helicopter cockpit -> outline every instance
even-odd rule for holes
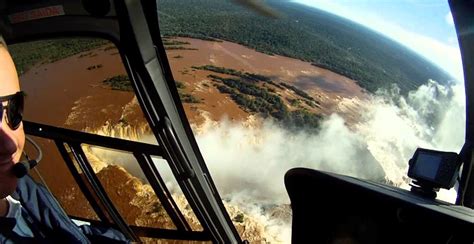
[[[397,178],[409,183],[408,176],[418,179],[417,192],[401,188],[387,176],[388,169],[379,165],[369,146],[352,146],[362,140],[349,132],[357,126],[357,113],[365,110],[365,101],[383,104],[383,99],[377,100],[375,83],[365,82],[389,77],[390,68],[401,63],[410,71],[395,74],[397,79],[426,78],[423,72],[431,72],[441,79],[448,76],[422,61],[411,62],[414,55],[384,40],[370,48],[363,42],[377,40],[378,35],[323,12],[302,10],[289,1],[269,1],[268,5],[254,1],[210,1],[57,0],[25,1],[0,1],[0,30],[14,59],[25,96],[24,127],[27,137],[25,168],[18,168],[18,176],[28,173],[54,195],[66,213],[75,223],[116,228],[133,242],[159,243],[282,243],[290,239],[294,243],[473,243],[473,208],[473,118],[473,61],[472,1],[450,0],[464,62],[466,105],[466,135],[463,151],[455,154],[419,149],[410,162],[411,171],[394,171]],[[240,32],[222,17],[199,9],[199,4],[213,7],[241,20],[243,25],[255,25],[258,31]],[[436,199],[425,189],[452,188],[459,178],[456,204]],[[319,51],[287,49],[274,40],[282,37],[287,44],[314,37],[315,42],[307,45]],[[324,34],[294,37],[274,33],[298,30],[287,26],[304,25],[300,30],[319,29]],[[337,155],[342,161],[360,157],[352,166],[338,173],[339,164],[330,161],[326,154]],[[430,81],[424,88],[436,90],[440,101],[454,92]],[[305,162],[277,172],[269,168],[287,159]],[[407,81],[397,91],[407,97],[415,85]],[[239,209],[235,203],[249,201],[249,196],[264,201]],[[220,187],[215,181],[241,186],[245,191],[235,193],[227,186]],[[344,48],[334,47],[334,30],[338,30]],[[261,178],[270,179],[272,186],[256,189]],[[434,177],[440,169],[449,168],[449,177]],[[373,73],[359,70],[363,62],[373,66]],[[221,177],[214,174],[220,167],[233,173]],[[350,142],[333,140],[340,131]],[[201,16],[215,20],[217,26],[208,26]],[[358,39],[348,32],[353,29],[367,38]],[[273,143],[278,144],[281,151],[260,146]],[[313,26],[311,14],[316,15],[321,26]],[[213,31],[218,25],[229,31],[222,34]],[[316,159],[321,160],[320,169],[311,164]],[[354,56],[337,58],[354,50]],[[331,115],[337,107],[343,116]],[[278,201],[267,202],[268,196],[274,196]],[[338,144],[334,150],[326,146],[330,143]],[[272,26],[280,19],[286,25]],[[253,42],[260,37],[268,43]],[[311,60],[310,55],[325,56]],[[333,53],[324,44],[341,53]],[[357,59],[367,53],[370,58]],[[434,169],[432,161],[441,165]],[[281,201],[288,197],[291,204]],[[286,172],[284,179],[276,177]],[[290,230],[278,227],[290,225]],[[263,156],[255,151],[266,151]]]
[[[46,1],[41,3],[19,2],[2,2],[2,13],[5,23],[2,33],[9,44],[29,40],[47,39],[51,40],[29,45],[31,49],[23,47],[16,52],[14,46],[10,47],[18,63],[25,65],[18,68],[19,72],[31,68],[32,61],[24,56],[40,49],[49,53],[51,59],[60,59],[61,51],[68,50],[72,54],[104,45],[108,56],[112,57],[114,64],[123,62],[118,72],[127,79],[140,81],[135,88],[139,103],[147,104],[144,110],[145,115],[138,118],[149,122],[149,129],[161,135],[158,144],[147,144],[75,131],[70,129],[53,126],[60,120],[61,104],[59,97],[71,96],[88,87],[69,87],[70,94],[58,85],[64,78],[70,82],[83,82],[81,75],[77,77],[70,76],[70,70],[65,70],[66,76],[44,79],[45,83],[35,81],[30,88],[26,77],[24,84],[28,99],[35,99],[40,95],[39,101],[51,109],[37,116],[37,120],[46,124],[24,121],[26,134],[47,140],[37,142],[42,146],[47,143],[58,146],[55,152],[48,151],[43,153],[43,161],[60,158],[64,159],[65,165],[48,166],[56,168],[49,174],[59,174],[70,171],[70,177],[49,177],[57,180],[54,185],[68,185],[75,180],[78,184],[63,189],[70,189],[64,196],[70,198],[71,209],[78,215],[72,217],[89,223],[95,222],[116,227],[131,240],[138,242],[140,237],[182,240],[215,241],[223,243],[240,242],[238,235],[227,214],[220,199],[194,141],[189,126],[185,122],[186,118],[178,100],[176,89],[169,89],[174,83],[167,84],[171,74],[161,68],[168,68],[159,53],[162,46],[157,26],[156,12],[150,11],[146,14],[148,8],[156,9],[155,3],[119,2],[69,1],[58,4]],[[150,210],[141,214],[157,215],[158,209],[165,210],[165,217],[171,220],[167,228],[150,228],[157,225],[150,222],[137,226],[126,221],[125,215],[117,210],[117,203],[112,202],[106,189],[91,165],[91,161],[84,149],[84,144],[121,151],[136,160],[151,187],[141,193],[155,195],[141,201],[148,201]],[[168,157],[172,169],[184,194],[188,196],[189,205],[195,210],[196,220],[202,224],[194,231],[177,206],[152,160],[153,157]],[[95,43],[73,39],[56,43],[50,38],[65,37],[70,36],[96,37]],[[84,70],[101,69],[102,63],[96,66],[88,65]],[[111,92],[108,99],[127,99]],[[52,91],[49,101],[41,91]],[[35,110],[39,108],[26,106],[25,114]],[[48,72],[47,67],[33,73]],[[83,59],[98,54],[84,54]],[[71,191],[83,192],[83,195],[79,196]],[[120,193],[115,193],[115,199],[122,197]],[[39,57],[42,62],[52,62]],[[43,167],[41,162],[37,168]],[[88,124],[87,118],[83,123]],[[108,182],[109,186],[115,182]]]

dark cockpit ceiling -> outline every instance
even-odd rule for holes
[[[84,36],[94,36],[106,38],[116,43],[120,38],[120,32],[113,2],[107,1],[77,1],[65,0],[63,1],[8,1],[0,3],[1,23],[2,34],[9,43],[21,42],[25,40],[40,39],[45,37]]]

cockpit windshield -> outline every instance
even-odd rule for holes
[[[273,14],[269,17],[242,5],[237,1],[192,1],[158,0],[161,32],[168,58],[178,90],[201,151],[225,202],[243,214],[237,222],[254,222],[262,227],[262,238],[277,240],[289,240],[290,213],[289,202],[282,180],[286,170],[295,167],[304,167],[343,174],[408,189],[410,180],[407,176],[408,161],[418,147],[448,151],[459,152],[464,142],[465,130],[465,100],[461,59],[456,35],[448,3],[441,1],[431,3],[406,1],[265,1],[265,5],[259,6]],[[437,196],[443,200],[455,202],[456,190],[442,191]]]
[[[409,190],[408,163],[418,147],[458,153],[465,140],[466,103],[461,57],[452,16],[447,2],[382,1],[304,0],[287,1],[157,0],[160,37],[168,60],[160,60],[162,71],[170,66],[177,93],[168,73],[159,75],[171,99],[179,97],[192,130],[199,147],[184,145],[182,137],[193,137],[188,127],[177,129],[181,111],[168,103],[163,113],[169,116],[168,107],[177,111],[169,128],[165,115],[158,133],[150,109],[160,110],[156,104],[144,99],[143,71],[136,67],[137,51],[119,46],[132,43],[125,37],[115,43],[105,39],[70,35],[66,38],[34,40],[9,46],[26,95],[25,118],[31,131],[50,130],[50,134],[36,139],[45,152],[45,160],[52,163],[39,166],[34,179],[46,182],[69,216],[77,220],[123,223],[121,230],[136,240],[153,243],[153,235],[173,239],[214,240],[205,219],[231,223],[226,215],[204,215],[225,207],[213,203],[211,198],[220,195],[230,218],[241,238],[252,243],[290,243],[292,211],[283,178],[288,169],[302,167],[335,173]],[[86,180],[103,185],[102,194],[110,196],[109,213],[104,212],[103,202],[93,185],[85,185]],[[438,199],[453,203],[456,199],[456,189],[439,191]],[[202,158],[189,159],[189,151],[200,151],[208,168],[196,167]],[[162,99],[161,90],[146,99]],[[196,190],[194,180],[208,188]],[[236,230],[215,227],[219,231],[231,233]],[[173,161],[180,161],[196,163],[184,166]],[[186,175],[186,166],[192,174]],[[137,237],[134,233],[148,234]],[[164,51],[156,46],[157,53]]]

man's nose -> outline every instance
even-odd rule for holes
[[[9,130],[8,125],[7,126],[3,120],[0,126],[0,155],[5,154],[12,154],[16,152],[16,146],[12,132]]]

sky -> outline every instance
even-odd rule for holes
[[[292,0],[297,2],[324,10],[351,20],[361,24],[383,34],[396,41],[408,47],[433,63],[446,71],[459,81],[463,81],[463,74],[461,57],[453,21],[447,0]]]

